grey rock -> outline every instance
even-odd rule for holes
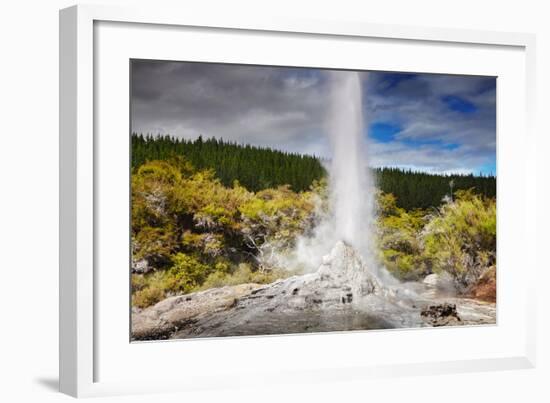
[[[239,285],[217,288],[195,293],[167,298],[153,306],[136,312],[132,312],[132,338],[136,340],[151,340],[166,339],[182,328],[198,321],[201,317],[225,310],[233,306],[238,298],[249,294],[261,286],[256,284],[243,284]]]
[[[142,340],[272,334],[421,327],[447,325],[494,323],[496,315],[493,303],[482,305],[475,301],[456,298],[442,300],[430,294],[433,286],[415,282],[414,287],[406,284],[383,285],[358,253],[350,246],[342,242],[338,242],[316,272],[279,280],[267,285],[245,284],[220,288],[169,298],[132,315],[132,336],[134,340]],[[454,304],[453,314],[445,315],[431,321],[421,314],[424,306],[445,303]]]
[[[143,259],[136,261],[132,260],[132,271],[133,273],[142,274],[148,273],[148,272],[152,271],[152,268],[149,264],[147,260]]]

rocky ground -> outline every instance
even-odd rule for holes
[[[448,279],[432,275],[423,283],[383,285],[370,270],[356,250],[340,241],[330,253],[316,272],[280,280],[268,285],[245,284],[214,289],[168,298],[149,308],[132,311],[132,340],[150,340],[207,337],[357,330],[487,324],[496,324],[496,307],[494,302],[450,296]]]

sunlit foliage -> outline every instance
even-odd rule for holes
[[[384,266],[393,274],[401,280],[417,280],[422,276],[428,274],[428,268],[423,255],[423,243],[420,233],[426,221],[423,211],[419,210],[408,212],[397,206],[396,199],[393,194],[378,193],[378,228],[377,238],[379,257]]]
[[[494,199],[483,198],[469,191],[456,191],[456,201],[444,204],[435,212],[429,216],[429,222],[423,230],[422,235],[425,246],[424,254],[431,263],[433,272],[446,271],[455,278],[458,288],[465,291],[477,280],[484,270],[496,263],[496,204]]]
[[[379,205],[378,228],[379,259],[391,273],[403,280],[418,280],[428,274],[445,271],[451,275],[459,292],[466,292],[477,281],[484,271],[496,264],[496,200],[475,194],[472,190],[460,190],[455,193],[453,200],[447,200],[439,208],[426,211],[419,210],[407,211],[396,206],[395,197],[390,194],[380,194],[378,198]]]
[[[293,192],[287,185],[252,193],[235,181],[231,187],[224,186],[211,170],[196,170],[184,158],[179,157],[168,160],[149,162],[140,166],[132,176],[132,264],[134,273],[133,300],[135,306],[143,307],[154,303],[167,296],[196,290],[207,284],[232,284],[238,281],[268,282],[291,273],[275,268],[272,257],[276,250],[292,247],[295,239],[313,225],[314,204],[312,192]]]

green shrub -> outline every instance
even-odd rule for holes
[[[475,194],[471,190],[456,192],[456,198],[454,202],[444,204],[431,217],[423,232],[423,239],[425,247],[424,254],[431,263],[434,272],[445,271],[452,275],[459,290],[465,291],[476,281],[485,269],[496,263],[496,203],[494,199],[487,199]]]
[[[401,280],[418,280],[426,274],[426,264],[422,252],[422,244],[420,232],[425,222],[423,211],[408,212],[401,208],[397,207],[397,199],[391,194],[378,193],[378,202],[377,241],[378,244],[379,259],[383,265],[392,275]]]
[[[153,305],[165,298],[165,290],[157,286],[149,286],[133,293],[132,300],[132,305],[141,308],[145,308],[149,306]]]
[[[380,261],[393,275],[402,280],[420,280],[428,273],[446,271],[454,278],[458,290],[465,291],[475,282],[486,268],[495,264],[496,256],[496,203],[494,199],[489,199],[476,194],[471,190],[461,190],[456,192],[454,201],[449,201],[429,214],[421,210],[407,211],[397,206],[397,200],[393,195],[380,193],[378,197],[378,230],[377,237]]]
[[[147,287],[147,281],[144,275],[135,274],[131,274],[131,286],[132,292],[140,291],[146,287]]]
[[[291,275],[291,273],[283,270],[273,270],[262,272],[252,270],[252,265],[243,263],[238,266],[236,270],[232,273],[218,271],[210,274],[206,280],[200,288],[202,290],[211,288],[227,286],[250,283],[263,284],[272,283],[278,279],[287,277]]]
[[[184,293],[192,290],[202,284],[212,270],[213,268],[199,261],[196,257],[183,253],[178,253],[173,258],[173,266],[168,270],[165,282],[167,290],[176,293]]]

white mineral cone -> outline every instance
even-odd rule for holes
[[[323,257],[323,264],[319,267],[318,272],[321,275],[327,275],[333,277],[335,281],[340,284],[347,284],[351,288],[353,293],[356,297],[360,297],[377,292],[382,290],[381,283],[369,269],[363,258],[354,248],[342,241],[338,241],[329,254]]]

